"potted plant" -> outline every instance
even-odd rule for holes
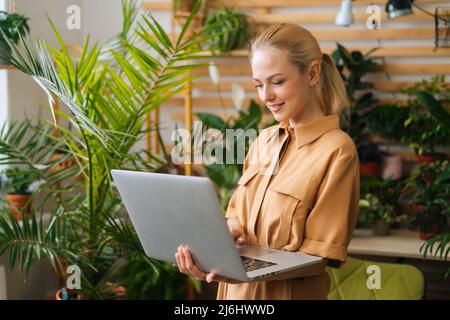
[[[450,167],[447,161],[438,161],[433,163],[420,165],[413,170],[404,189],[405,193],[411,193],[411,201],[415,207],[410,227],[411,229],[418,230],[421,238],[431,237],[435,234],[445,229],[447,222],[447,216],[449,215],[450,199],[450,189],[448,186],[450,182]]]
[[[391,223],[399,222],[405,219],[407,217],[404,215],[398,215],[393,205],[388,203],[384,203],[376,196],[370,193],[366,193],[364,197],[360,199],[359,204],[359,220],[364,226],[372,227],[372,231],[374,235],[385,235],[389,234],[390,228]]]
[[[370,90],[373,88],[373,83],[363,81],[363,77],[368,73],[376,69],[378,66],[371,54],[377,49],[370,50],[365,56],[359,50],[350,51],[337,42],[337,48],[332,54],[333,59],[346,87],[347,94],[350,104],[350,110],[349,119],[344,118],[348,115],[343,113],[341,120],[342,127],[347,131],[357,145],[362,141],[367,140],[366,133],[366,126],[365,113],[373,107],[377,102]],[[363,92],[360,96],[356,98],[356,91]]]
[[[450,103],[450,93],[444,76],[434,76],[430,81],[424,80],[403,91],[411,97],[408,102],[410,110],[410,116],[405,122],[405,126],[408,130],[404,140],[413,147],[418,157],[419,163],[429,163],[446,157],[436,151],[436,146],[448,146],[450,135],[450,114],[445,110],[444,105]]]
[[[67,119],[76,126],[73,134],[67,134],[63,129],[57,141],[64,140],[64,145],[77,164],[54,172],[49,172],[53,162],[49,159],[53,151],[40,132],[29,126],[9,126],[1,133],[0,154],[7,156],[0,158],[0,163],[18,163],[29,164],[29,170],[45,180],[38,191],[48,195],[37,208],[29,223],[22,226],[0,215],[0,241],[3,245],[0,255],[17,252],[9,255],[9,265],[27,271],[38,260],[44,257],[48,259],[54,268],[64,274],[68,265],[77,265],[81,271],[81,287],[79,291],[84,299],[102,299],[110,297],[111,283],[121,284],[120,280],[112,277],[122,260],[129,261],[132,256],[139,255],[147,262],[155,277],[159,276],[160,265],[146,256],[113,183],[110,172],[116,168],[144,171],[154,171],[161,164],[154,161],[156,155],[145,150],[133,147],[147,134],[144,115],[153,110],[167,99],[186,90],[193,69],[209,65],[198,63],[198,38],[185,37],[182,31],[177,41],[172,42],[160,24],[150,15],[138,16],[138,5],[133,1],[123,1],[124,25],[125,30],[104,46],[90,44],[86,41],[81,58],[77,60],[70,56],[66,45],[54,27],[59,43],[58,49],[49,46],[38,46],[28,38],[20,42],[21,51],[13,43],[13,67],[36,80],[46,92],[56,95],[67,107],[67,111],[61,111]],[[37,216],[46,211],[50,213],[49,224],[39,223]],[[22,140],[30,136],[27,148],[23,149]],[[81,181],[75,181],[80,172],[85,178]],[[166,279],[166,286],[179,284]],[[192,19],[188,19],[183,30],[187,30]],[[192,14],[196,14],[199,4],[198,0]],[[185,281],[195,281],[187,277]]]
[[[16,43],[19,41],[19,38],[25,36],[30,30],[27,21],[30,19],[23,15],[16,13],[9,13],[4,11],[0,11],[0,65],[5,65],[9,64],[10,59],[11,55],[11,50],[7,43],[9,41]]]
[[[436,147],[439,145],[443,146],[448,144],[449,134],[443,127],[443,126],[436,122],[431,115],[426,112],[421,106],[410,106],[410,115],[405,122],[405,126],[407,130],[407,133],[404,138],[404,141],[408,143],[415,151],[419,163],[430,163],[443,158],[443,155],[437,152]]]
[[[409,226],[411,230],[416,230],[421,240],[427,240],[432,238],[439,233],[445,230],[447,224],[448,208],[444,208],[438,205],[435,206],[431,205],[425,205],[421,210],[415,213],[411,221]]]
[[[228,7],[221,7],[208,16],[204,25],[208,28],[208,33],[207,37],[208,41],[208,48],[212,48],[227,52],[245,47],[250,37],[250,27],[248,15],[237,11]]]
[[[381,156],[376,143],[372,142],[368,135],[366,113],[376,105],[377,101],[370,90],[373,86],[373,83],[363,81],[363,77],[368,73],[376,69],[379,66],[371,55],[376,49],[376,48],[363,55],[359,50],[350,51],[337,42],[337,48],[332,54],[334,61],[346,87],[347,94],[350,104],[350,109],[349,114],[342,113],[341,122],[341,127],[349,133],[357,147],[361,165],[361,174],[366,176],[375,177],[379,175],[381,160]],[[363,93],[357,97],[356,92]]]
[[[7,185],[8,185],[6,197],[10,213],[19,221],[21,221],[24,214],[31,216],[31,203],[30,199],[32,193],[30,189],[30,186],[33,181],[33,176],[29,172],[18,168],[13,169],[9,169],[5,171],[5,175],[7,179]]]

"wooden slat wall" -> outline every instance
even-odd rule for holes
[[[450,48],[440,48],[434,51],[434,18],[413,7],[414,15],[391,20],[387,19],[384,10],[387,0],[359,0],[353,2],[355,19],[355,25],[347,28],[338,27],[333,22],[342,0],[239,0],[222,0],[221,3],[236,4],[238,8],[249,14],[252,20],[263,26],[283,22],[298,23],[306,26],[322,44],[322,51],[330,54],[337,48],[333,43],[349,41],[353,44],[345,46],[351,50],[359,50],[365,54],[376,46],[380,48],[372,54],[382,65],[370,75],[374,77],[375,95],[379,94],[382,101],[387,103],[397,101],[401,97],[400,90],[412,85],[419,79],[442,73],[450,77]],[[223,102],[228,112],[233,112],[233,104],[230,98],[231,82],[237,82],[244,88],[250,98],[256,96],[256,91],[251,81],[251,71],[246,50],[236,50],[213,60],[218,64],[222,80],[220,87],[223,99],[222,103],[217,94],[217,87],[210,81],[206,67],[195,72],[203,77],[194,84],[193,106],[195,111],[206,111],[224,116]],[[368,15],[364,10],[370,3],[381,6],[382,26],[381,30],[369,30],[364,26]],[[163,106],[162,111],[169,114],[166,118],[170,121],[182,122],[183,118],[182,112],[173,108],[183,106],[183,97],[179,96],[172,99]],[[143,8],[154,11],[155,16],[161,11],[172,12],[172,1],[161,2],[143,3]],[[420,5],[434,14],[434,6],[450,6],[449,1],[429,0],[421,0]],[[407,59],[417,59],[418,63],[411,63]],[[367,42],[378,44],[370,47]],[[287,8],[289,12],[279,12]]]

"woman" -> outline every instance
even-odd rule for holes
[[[359,162],[355,146],[350,137],[339,128],[339,113],[348,105],[345,87],[333,61],[328,54],[322,54],[317,42],[310,32],[299,26],[290,23],[271,26],[252,43],[250,57],[254,82],[260,98],[270,110],[279,124],[263,130],[251,146],[244,162],[244,172],[230,201],[226,214],[228,227],[237,244],[250,244],[289,251],[296,251],[323,257],[322,263],[265,278],[261,281],[241,282],[223,278],[213,273],[204,273],[193,262],[189,250],[183,246],[179,247],[176,254],[177,264],[181,272],[209,282],[220,281],[217,299],[326,299],[329,288],[329,279],[325,270],[326,265],[337,267],[346,260],[347,248],[356,222],[359,197]]]

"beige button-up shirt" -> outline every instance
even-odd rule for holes
[[[339,115],[323,117],[309,124],[296,128],[291,128],[287,120],[264,130],[251,146],[244,162],[244,170],[227,208],[226,217],[237,217],[244,227],[248,244],[291,251],[298,251],[342,262],[346,261],[347,249],[357,218],[359,195],[359,161],[355,145],[349,136],[339,128]],[[325,299],[329,289],[328,275],[324,272],[318,276],[278,281],[256,281],[240,284],[230,284],[220,283],[217,299]]]

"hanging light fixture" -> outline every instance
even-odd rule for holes
[[[415,0],[389,0],[386,5],[386,9],[387,15],[389,19],[393,19],[402,16],[412,15],[413,14],[412,7],[412,2]]]
[[[352,10],[352,1],[350,0],[342,0],[339,12],[337,13],[335,21],[335,24],[341,26],[348,26],[352,25],[354,20]]]

